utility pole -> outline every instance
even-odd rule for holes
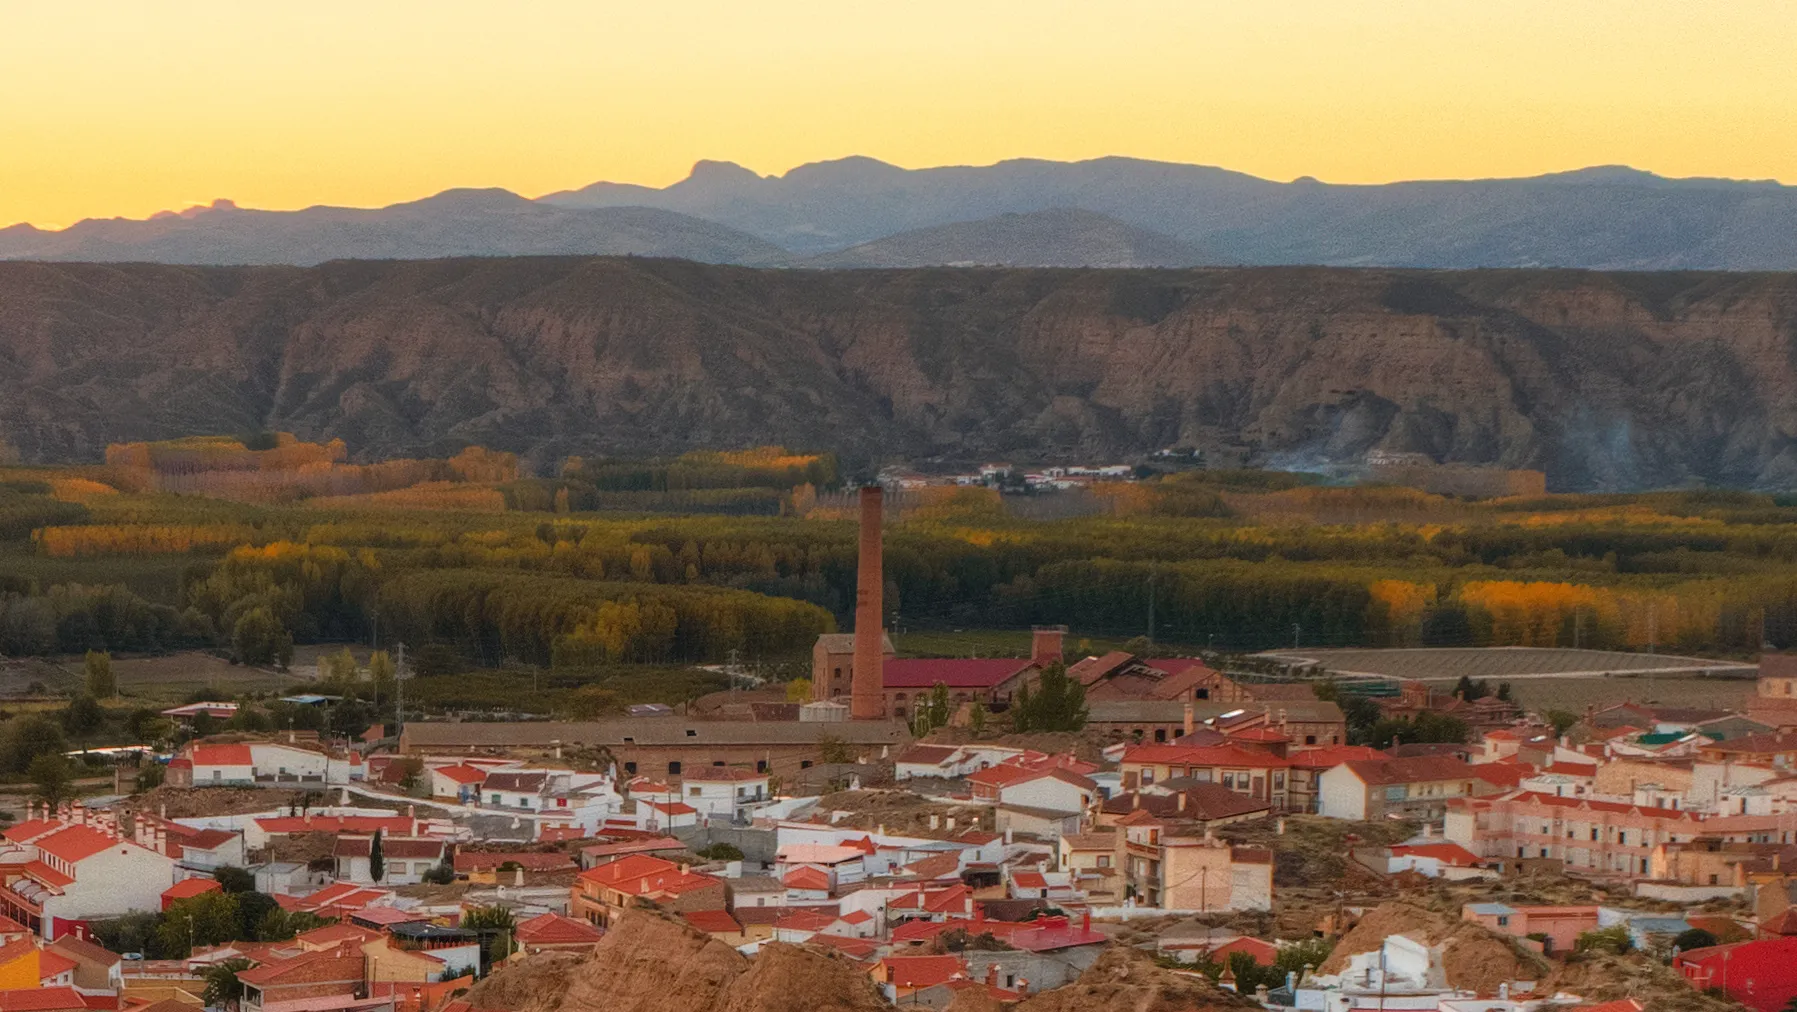
[[[1657,606],[1650,602],[1649,609],[1649,653],[1651,657],[1656,651],[1657,629]]]
[[[731,648],[728,653],[727,670],[730,681],[730,691],[734,695],[738,687],[738,652],[737,648]]]
[[[1301,627],[1299,623],[1293,622],[1294,638],[1294,650],[1300,649],[1301,631]]]
[[[1582,631],[1582,608],[1575,605],[1575,621],[1574,650],[1579,649],[1581,645]]]

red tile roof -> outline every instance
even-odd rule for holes
[[[162,892],[161,896],[164,901],[180,900],[212,892],[222,892],[222,885],[215,879],[194,877],[181,880]]]
[[[1448,756],[1416,756],[1368,761],[1351,761],[1344,763],[1365,784],[1372,786],[1464,779],[1477,776],[1473,766]]]
[[[0,991],[0,1012],[51,1012],[55,1010],[83,1010],[87,1008],[81,995],[71,987],[58,987]]]
[[[1014,887],[1039,890],[1048,888],[1048,883],[1044,875],[1039,872],[1019,872],[1012,875],[1011,880]]]
[[[742,930],[741,926],[727,911],[719,909],[687,912],[681,915],[690,925],[699,930],[711,934],[739,934]]]
[[[106,850],[113,846],[126,846],[121,840],[90,826],[75,825],[36,840],[34,845],[42,852],[73,864]]]
[[[474,784],[484,782],[488,774],[486,770],[464,764],[434,768],[432,772],[443,776],[459,784]]]
[[[1473,867],[1479,864],[1481,859],[1460,845],[1452,843],[1435,843],[1431,844],[1405,845],[1392,846],[1391,851],[1394,856],[1409,856],[1433,858],[1445,864],[1455,867]]]
[[[901,751],[894,762],[902,764],[938,765],[958,753],[960,749],[954,746],[941,746],[922,744],[914,744]]]
[[[62,954],[46,948],[39,953],[39,974],[40,980],[49,980],[64,972],[75,969],[78,965],[76,961]]]
[[[312,816],[295,817],[288,816],[256,819],[256,823],[265,832],[273,834],[296,834],[312,832],[341,833],[372,833],[379,830],[389,835],[403,835],[413,831],[415,819],[404,816]]]
[[[13,842],[26,843],[31,840],[62,828],[65,824],[59,820],[47,819],[35,819],[19,823],[4,830],[0,835]]]
[[[222,745],[190,745],[187,757],[197,766],[244,767],[254,765],[250,746],[246,744],[226,744]]]
[[[781,916],[773,923],[776,930],[786,930],[818,932],[834,924],[838,918],[813,910],[802,909],[792,911]]]
[[[515,935],[521,942],[541,945],[595,942],[603,935],[600,930],[585,922],[551,912],[518,923],[515,928]]]
[[[963,973],[961,957],[953,955],[930,955],[926,956],[890,956],[880,961],[879,966],[884,969],[887,981],[898,988],[917,990],[945,983]]]
[[[791,889],[814,891],[820,890],[827,891],[830,887],[830,878],[828,874],[814,867],[802,866],[788,873],[781,883]]]

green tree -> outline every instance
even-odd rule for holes
[[[69,748],[59,723],[42,714],[30,714],[7,723],[5,742],[5,756],[6,772],[16,775],[26,773],[35,757],[48,753],[62,754]]]
[[[948,686],[942,682],[937,682],[932,688],[927,698],[921,699],[917,702],[912,721],[914,736],[921,737],[933,730],[947,725],[952,714],[952,704]]]
[[[135,783],[135,793],[141,793],[149,791],[162,785],[166,778],[166,767],[160,763],[146,758],[138,768]]]
[[[785,688],[785,694],[788,701],[801,704],[810,702],[813,690],[813,684],[810,678],[800,677],[787,682]]]
[[[73,778],[68,761],[60,752],[48,752],[35,757],[29,764],[28,776],[36,789],[36,794],[39,799],[53,806],[71,797]]]
[[[989,723],[989,711],[986,704],[982,699],[973,703],[969,715],[969,727],[976,735],[984,733]]]
[[[233,649],[239,660],[246,664],[286,666],[291,661],[293,645],[292,635],[268,606],[257,606],[247,610],[237,619],[232,631]]]
[[[88,694],[97,699],[107,699],[117,695],[117,683],[112,668],[112,659],[110,653],[90,650],[85,656],[85,667],[86,687]]]
[[[210,892],[175,901],[163,915],[153,935],[153,947],[160,958],[184,958],[191,953],[193,947],[209,946],[235,940],[242,928],[237,897],[221,892]]]
[[[351,650],[346,646],[339,651],[325,658],[323,664],[324,669],[321,673],[324,679],[342,686],[348,686],[359,680],[359,666]]]
[[[235,894],[253,892],[256,884],[254,875],[245,869],[228,865],[217,868],[213,873],[213,877],[226,893]]]
[[[376,651],[370,655],[368,666],[373,701],[378,708],[381,698],[393,699],[396,682],[397,669],[391,656],[385,651]]]
[[[89,735],[105,725],[106,719],[105,711],[94,697],[84,692],[74,697],[62,712],[62,720],[64,727],[70,735],[79,737]]]
[[[245,989],[237,974],[254,966],[250,960],[239,957],[234,957],[206,967],[200,972],[204,983],[202,997],[207,1007],[234,1010],[240,1008]]]
[[[1063,664],[1057,662],[1045,667],[1033,693],[1027,685],[1020,688],[1012,708],[1013,729],[1020,732],[1075,732],[1084,729],[1088,716],[1084,688],[1079,682],[1069,677]]]
[[[379,882],[384,878],[385,866],[382,843],[383,836],[381,830],[377,829],[372,838],[370,845],[369,862],[370,876],[374,881]]]
[[[1673,940],[1673,945],[1677,947],[1680,952],[1687,952],[1697,949],[1711,947],[1718,944],[1718,938],[1710,932],[1700,928],[1691,928],[1678,934]]]
[[[463,929],[475,932],[482,942],[483,954],[487,967],[510,956],[512,950],[512,937],[515,926],[515,919],[510,910],[499,906],[481,906],[466,910],[460,924]]]
[[[1545,716],[1552,726],[1556,737],[1565,735],[1569,729],[1580,721],[1580,714],[1560,709],[1551,709],[1546,712]]]
[[[1575,952],[1604,951],[1619,955],[1625,954],[1633,948],[1633,941],[1626,926],[1618,924],[1610,927],[1591,930],[1578,935],[1575,941]]]

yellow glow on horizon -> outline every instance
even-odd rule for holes
[[[1215,2],[1208,0],[1029,0],[575,2],[107,0],[0,0],[0,222],[70,223],[84,217],[139,216],[227,197],[246,207],[379,206],[461,186],[501,186],[530,197],[603,179],[660,186],[682,178],[697,158],[727,159],[770,174],[807,162],[860,153],[907,167],[1118,155],[1215,165],[1282,180],[1306,174],[1334,182],[1527,175],[1597,164],[1628,164],[1665,174],[1797,179],[1797,6],[1780,0],[1415,0]]]

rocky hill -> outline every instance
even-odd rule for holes
[[[825,268],[848,267],[915,267],[937,265],[1044,267],[1179,267],[1221,262],[1184,242],[1095,212],[1063,208],[1019,214],[1011,213],[977,221],[947,224],[906,232],[812,258],[804,266]]]
[[[310,268],[0,263],[0,435],[31,461],[97,460],[107,442],[275,428],[309,439],[344,438],[356,458],[445,455],[470,442],[523,453],[538,468],[571,453],[644,453],[779,443],[878,458],[1118,458],[1163,447],[1194,446],[1219,459],[1289,467],[1361,459],[1371,450],[1423,453],[1438,460],[1542,468],[1554,489],[1627,489],[1688,483],[1785,488],[1797,486],[1797,275],[1519,271],[1426,272],[1285,268],[1157,270],[943,269],[872,271],[761,270],[666,260],[562,257],[329,263]]]

